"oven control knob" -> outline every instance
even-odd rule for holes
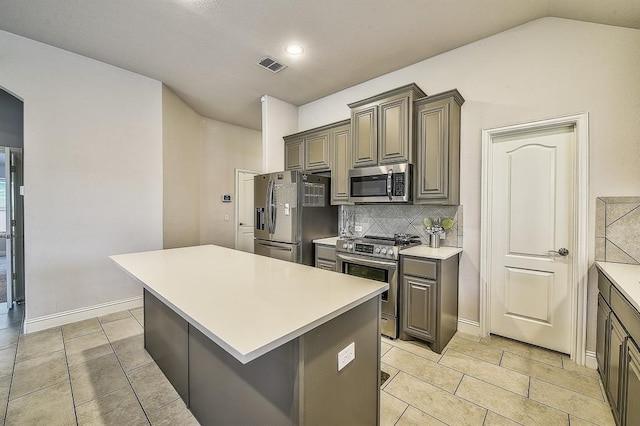
[[[376,247],[374,251],[376,252],[374,253],[380,253],[380,251],[381,251],[379,247]]]
[[[384,248],[383,247],[380,251],[381,254],[384,255],[386,254],[387,250]]]
[[[392,257],[393,255],[393,251],[391,250],[389,250],[387,254],[388,257]]]
[[[342,247],[343,249],[347,249],[348,248],[348,244],[347,243],[343,243]]]
[[[348,247],[351,251],[352,250],[354,246],[352,245],[354,244],[350,243],[349,242]]]

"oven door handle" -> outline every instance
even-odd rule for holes
[[[358,257],[347,256],[342,254],[336,254],[336,257],[341,260],[353,263],[357,263],[362,264],[368,266],[376,266],[394,270],[398,268],[396,262],[379,261],[375,260],[365,259]]]

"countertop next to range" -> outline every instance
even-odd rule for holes
[[[597,261],[596,265],[634,307],[640,312],[640,265],[636,265],[608,262]]]
[[[275,259],[213,245],[198,246],[110,256],[120,267],[142,283],[145,288],[221,347],[244,364],[294,339],[388,290],[388,284]]]
[[[457,247],[446,247],[432,248],[427,245],[421,245],[402,250],[400,255],[406,255],[410,256],[441,260],[447,259],[462,252],[464,249]],[[334,248],[339,237],[328,237],[330,238],[325,238],[313,240],[313,243],[334,246]]]

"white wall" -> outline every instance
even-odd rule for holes
[[[599,196],[640,195],[640,83],[640,30],[629,29],[554,18],[544,18],[512,29],[350,88],[299,108],[299,131],[350,117],[347,104],[414,81],[430,95],[457,87],[466,100],[462,108],[461,149],[461,203],[464,207],[464,250],[460,267],[460,317],[474,321],[479,319],[480,212],[481,129],[588,111],[590,123],[590,181],[589,244],[590,262],[594,260],[595,198]],[[597,286],[595,272],[592,267],[589,282],[588,336],[587,349],[594,350],[596,300]]]
[[[163,101],[163,223],[163,242],[164,248],[171,248],[198,245],[200,241],[200,198],[201,158],[203,142],[204,126],[202,117],[194,111],[169,89],[163,85],[162,97]]]
[[[264,95],[261,100],[262,102],[262,148],[263,152],[262,167],[262,171],[265,173],[284,170],[284,142],[282,137],[291,134],[296,133],[298,128],[298,108],[293,105],[272,96]]]
[[[235,244],[234,238],[235,216],[234,208],[235,202],[235,168],[259,172],[262,165],[262,136],[261,132],[210,119],[204,119],[204,136],[201,163],[202,176],[201,181],[201,210],[200,239],[202,244],[213,244],[233,248]],[[231,194],[234,201],[230,203],[223,203],[220,198],[224,194]],[[228,214],[228,221],[223,219]]]
[[[24,139],[26,320],[141,295],[141,287],[112,263],[108,255],[162,248],[162,92],[160,82],[96,61],[5,32],[0,31],[0,86],[24,99]]]

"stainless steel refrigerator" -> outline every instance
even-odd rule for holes
[[[254,253],[266,256],[313,266],[314,260],[312,239],[337,236],[337,206],[330,205],[330,178],[309,174],[295,170],[258,175],[254,179],[254,205],[255,209],[254,236]]]

